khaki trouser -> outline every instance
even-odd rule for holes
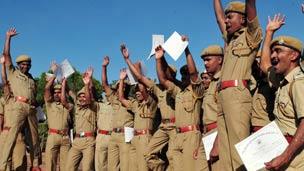
[[[182,162],[176,163],[174,163],[174,170],[177,171],[183,171],[187,170],[196,171],[203,171],[208,170],[208,164],[205,156],[205,152],[203,147],[201,141],[202,136],[200,131],[194,130],[195,131],[191,131],[183,133],[177,133],[173,149],[178,156],[180,157]],[[194,153],[198,155],[195,157]]]
[[[59,154],[60,168],[60,170],[64,171],[64,165],[65,167],[68,152],[70,148],[70,141],[68,136],[63,136],[58,134],[50,133],[49,133],[46,144],[45,155],[46,156],[45,160],[46,166],[46,170],[51,171],[56,171],[58,154]]]
[[[173,162],[180,162],[180,161],[177,157],[179,156],[174,154],[175,151],[172,150],[173,145],[175,137],[176,137],[176,131],[175,127],[172,127],[168,128],[161,128],[156,131],[150,141],[147,148],[147,153],[145,156],[145,158],[148,164],[148,167],[154,171],[161,171],[165,170],[165,162],[158,157],[158,153],[163,149],[166,144],[170,144],[168,146],[168,150],[166,154],[169,161],[169,165],[167,170],[172,171],[174,170],[173,166],[174,166]]]
[[[229,142],[226,125],[225,124],[225,120],[224,115],[220,115],[217,119],[218,140],[219,144],[219,163],[220,167],[219,169],[225,168],[227,170],[232,170],[232,166],[230,152]]]
[[[13,152],[11,157],[10,155],[6,170],[8,171],[12,170],[21,171],[25,171],[27,167],[26,154],[26,146],[24,142],[24,137],[20,132],[17,137],[16,143],[13,148]],[[0,135],[0,147],[3,147],[4,144],[8,135],[7,136],[8,131],[2,131]],[[2,154],[0,151],[0,156],[2,156]]]
[[[136,152],[137,166],[137,170],[142,171],[147,171],[149,170],[147,164],[146,159],[145,161],[144,155],[146,154],[148,145],[150,140],[152,136],[153,135],[147,134],[143,135],[138,135],[133,137],[132,142],[136,148]]]
[[[130,156],[129,153],[131,145],[130,143],[125,143],[124,133],[118,133],[112,132],[111,137],[108,148],[108,170],[111,171],[128,171],[129,169],[129,160]]]
[[[16,101],[18,102],[14,102],[14,104],[8,111],[11,116],[12,125],[8,132],[6,140],[2,148],[3,149],[2,156],[0,156],[0,170],[6,170],[9,159],[12,154],[14,146],[17,136],[21,129],[25,121],[29,118],[30,121],[33,121],[32,116],[35,111],[30,105],[25,103],[20,102]],[[34,144],[29,147],[31,147],[31,151],[38,151],[39,143],[35,144],[33,143],[38,141],[38,129],[30,129],[31,131],[32,136],[30,138],[32,139],[31,144]],[[35,165],[33,166],[38,166],[38,161],[37,163],[32,163]],[[37,141],[32,138],[35,136],[37,137]],[[29,124],[30,126],[34,124]]]
[[[250,93],[248,89],[242,86],[238,87],[231,87],[220,91],[219,96],[220,103],[224,114],[226,130],[228,136],[232,167],[233,170],[246,170],[235,148],[235,144],[241,141],[250,135],[250,124],[251,116],[252,98]],[[224,143],[221,140],[220,143]]]
[[[224,170],[220,168],[224,168],[226,167],[221,167],[219,163],[219,160],[218,160],[212,163],[208,161],[209,169],[209,170],[214,171],[219,171]],[[216,127],[215,129],[213,129],[203,134],[203,137],[205,137],[215,132],[215,131],[219,131],[218,130]]]
[[[95,142],[95,137],[85,137],[81,138],[75,138],[71,148],[68,153],[67,162],[65,168],[66,171],[77,171],[80,163],[82,160],[82,171],[90,171],[94,170],[94,162]]]
[[[98,134],[96,138],[95,158],[95,170],[98,171],[107,171],[108,161],[108,147],[110,140],[111,136],[109,135]]]

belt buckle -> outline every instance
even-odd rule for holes
[[[80,137],[85,137],[85,132],[81,131],[79,134]]]
[[[181,128],[176,128],[177,133],[181,133]]]

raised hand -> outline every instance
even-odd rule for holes
[[[10,28],[6,33],[7,38],[8,37],[12,37],[18,35],[16,34],[20,34],[16,32],[18,31],[14,28]]]
[[[121,52],[124,58],[127,59],[129,58],[129,53],[127,48],[125,44],[122,44],[120,47]]]
[[[88,77],[92,78],[93,72],[94,71],[93,67],[90,66],[86,71],[86,73]]]
[[[127,76],[127,72],[126,68],[124,68],[120,70],[120,77],[118,77],[122,80],[124,80]]]
[[[158,59],[162,58],[164,55],[164,50],[163,49],[160,45],[156,47],[155,50],[155,58]]]
[[[304,13],[304,3],[302,4],[301,5],[302,13]]]
[[[83,79],[84,84],[86,84],[86,85],[90,83],[91,76],[90,78],[89,75],[86,71],[83,75],[82,81]]]
[[[182,37],[182,41],[189,41],[189,38],[187,36],[183,35],[180,37]]]
[[[53,73],[55,73],[56,72],[58,68],[58,64],[54,61],[52,61],[50,65],[50,68]]]
[[[266,29],[266,31],[271,31],[273,32],[277,30],[283,25],[285,24],[285,18],[284,14],[282,17],[281,14],[275,14],[273,19],[272,20],[270,16],[268,16],[268,23]]]
[[[108,66],[109,62],[110,64],[110,60],[108,56],[105,56],[103,59],[103,61],[102,66],[106,66],[104,67]]]

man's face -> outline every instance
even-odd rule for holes
[[[81,106],[84,106],[86,103],[86,98],[84,93],[82,93],[78,95],[78,99]]]
[[[135,95],[136,95],[136,99],[139,101],[143,101],[144,100],[144,96],[143,95],[144,91],[146,91],[144,86],[142,84],[138,84],[138,87],[137,87]]]
[[[203,73],[202,75],[201,73],[202,84],[203,84],[205,89],[208,89],[209,85],[211,81],[211,78],[209,74],[207,73]]]
[[[57,89],[55,89],[54,92],[54,100],[55,102],[59,102],[61,97],[61,90]]]
[[[206,56],[202,59],[204,60],[205,67],[208,73],[214,73],[218,71],[220,69],[222,61],[222,57],[220,56]]]
[[[17,64],[19,65],[18,66],[21,72],[25,74],[27,74],[29,71],[31,67],[31,62],[21,62]]]
[[[228,34],[229,35],[230,35],[242,28],[245,21],[244,20],[244,16],[242,14],[234,12],[230,12],[226,14],[225,17],[226,30]]]
[[[185,87],[189,85],[190,83],[190,75],[188,70],[186,67],[184,68],[180,71],[181,76],[182,86]]]
[[[274,67],[277,74],[281,74],[285,75],[289,72],[290,66],[290,65],[292,62],[293,53],[295,52],[295,51],[287,47],[279,45],[274,45],[271,50],[271,62]]]

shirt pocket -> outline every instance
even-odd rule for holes
[[[294,112],[290,108],[289,106],[291,105],[290,102],[291,104],[290,98],[287,96],[280,96],[280,97],[277,103],[279,104],[277,106],[280,112],[281,114],[282,112],[282,116],[283,114],[286,118],[293,119],[295,118]]]
[[[249,56],[252,51],[247,45],[241,42],[234,42],[232,48],[232,53],[234,56],[241,57],[249,57]]]
[[[182,100],[183,100],[183,104],[185,111],[190,112],[192,112],[194,108],[194,99],[191,95],[187,95],[185,96],[184,96]]]

